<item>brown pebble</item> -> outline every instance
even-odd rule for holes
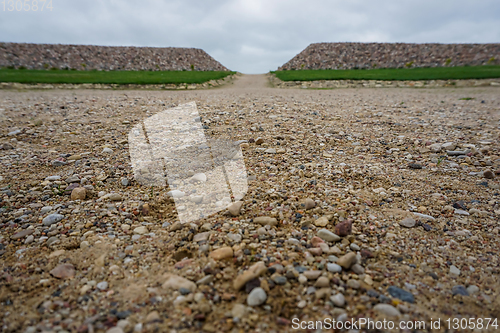
[[[141,214],[144,216],[148,216],[149,214],[150,209],[149,208],[149,204],[145,203],[147,204],[143,204],[141,208]]]
[[[305,209],[308,210],[314,208],[316,205],[315,201],[309,198],[308,197],[305,201]]]
[[[357,260],[356,255],[354,252],[350,252],[346,254],[338,259],[337,264],[341,266],[346,269],[348,269],[353,265],[355,264]]]
[[[490,170],[485,170],[483,173],[484,178],[489,179],[494,179],[495,177],[494,173]]]
[[[26,237],[26,236],[30,235],[35,231],[32,229],[24,229],[19,232],[15,234],[10,237],[11,239],[15,240]]]
[[[269,225],[273,226],[277,225],[277,219],[275,218],[264,216],[260,216],[262,217],[257,217],[253,219],[253,222],[258,224],[265,225]]]
[[[71,264],[61,264],[56,267],[50,271],[50,274],[55,277],[60,279],[73,278],[75,274],[75,270],[73,265]]]
[[[86,197],[86,189],[82,187],[76,187],[78,188],[74,188],[71,193],[71,200],[84,200]]]
[[[251,266],[250,268],[241,274],[237,276],[233,283],[233,285],[234,289],[238,290],[240,289],[249,281],[260,276],[262,274],[267,271],[267,267],[265,266],[264,262],[260,261]]]
[[[335,226],[335,233],[339,236],[343,237],[351,234],[352,230],[352,220],[348,219],[348,220],[341,222]]]
[[[160,322],[161,320],[158,312],[156,311],[151,311],[147,316],[145,322],[148,323]]]
[[[308,249],[308,250],[312,255],[317,256],[321,256],[323,252],[321,248],[317,247],[312,248]]]
[[[243,204],[243,201],[237,201],[233,203],[232,203],[228,208],[229,213],[233,216],[238,216],[240,213],[241,208]]]
[[[314,283],[314,287],[319,288],[329,287],[329,285],[330,283],[328,278],[324,276],[322,276],[317,279],[315,285]]]
[[[311,244],[314,248],[315,247],[319,246],[320,243],[324,243],[324,242],[320,237],[314,236],[311,240]]]
[[[229,258],[233,257],[233,251],[231,247],[223,247],[213,251],[210,253],[210,257],[216,260],[220,260]]]
[[[361,256],[364,258],[373,258],[374,256],[371,252],[371,251],[364,249],[363,248],[360,252]]]

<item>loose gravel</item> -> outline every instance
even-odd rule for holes
[[[0,91],[0,312],[3,332],[232,332],[249,331],[272,332],[291,331],[292,320],[348,319],[362,317],[428,321],[432,318],[481,317],[500,318],[499,215],[500,161],[498,88],[383,89],[286,90],[265,88],[265,76],[243,76],[231,86],[213,90],[193,91]],[[145,118],[192,100],[197,104],[206,136],[240,143],[248,176],[248,191],[240,202],[211,216],[185,224],[179,222],[170,188],[144,187],[135,181],[129,154],[128,132]]]

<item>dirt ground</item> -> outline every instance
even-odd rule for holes
[[[324,90],[271,88],[266,75],[244,75],[226,86],[210,90],[188,91],[102,91],[96,90],[0,91],[0,302],[1,332],[295,332],[294,322],[333,319],[343,322],[363,318],[409,322],[424,321],[426,328],[392,330],[403,332],[495,332],[495,326],[446,330],[446,319],[500,318],[499,246],[500,188],[500,91],[498,87],[414,89],[378,88]],[[176,205],[167,187],[149,187],[137,183],[130,160],[129,133],[134,126],[159,112],[190,102],[196,102],[206,136],[239,143],[248,177],[248,190],[241,202],[210,216],[185,224],[179,222]],[[430,321],[441,317],[441,329],[430,329]],[[362,328],[348,332],[389,332]]]

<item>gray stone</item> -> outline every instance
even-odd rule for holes
[[[80,179],[78,175],[73,175],[69,177],[64,181],[69,184],[72,183],[79,183],[80,181]]]
[[[360,264],[354,264],[351,268],[351,270],[355,273],[359,275],[364,274],[365,270]]]
[[[469,294],[470,295],[478,293],[480,289],[479,288],[478,286],[474,285],[470,285],[467,287],[467,291]]]
[[[456,148],[456,144],[453,142],[447,142],[442,144],[442,149],[443,149],[447,150],[452,151]]]
[[[357,280],[353,279],[349,279],[346,284],[347,284],[347,286],[353,289],[359,289],[360,287],[360,282]]]
[[[67,164],[67,162],[59,160],[53,160],[51,163],[52,165],[57,167],[58,166],[63,166]]]
[[[467,289],[462,285],[457,285],[452,287],[452,294],[455,295],[469,296],[469,293]]]
[[[46,242],[46,245],[49,246],[55,244],[59,242],[59,240],[57,236],[53,236],[49,238],[48,238]]]
[[[108,288],[108,282],[104,281],[97,283],[97,288],[100,290],[107,290]]]
[[[327,263],[327,269],[329,272],[333,272],[335,273],[340,272],[342,271],[342,267],[340,265],[333,263]]]
[[[41,208],[40,213],[41,214],[43,215],[44,214],[49,212],[54,208],[51,206],[45,206]]]
[[[451,275],[455,276],[459,276],[461,272],[460,273],[460,269],[458,269],[455,265],[451,265],[449,271]]]
[[[467,151],[447,151],[447,154],[450,156],[455,156],[466,155],[467,153]]]
[[[7,134],[9,136],[14,136],[20,134],[22,131],[18,129],[13,131],[12,131]]]
[[[345,305],[345,298],[343,294],[339,293],[337,293],[337,294],[330,297],[330,300],[335,306],[340,307],[344,307]]]
[[[48,226],[49,226],[62,220],[65,216],[60,214],[54,213],[56,214],[51,214],[46,217],[42,220],[43,225]]]
[[[287,282],[287,278],[283,276],[279,275],[275,276],[271,279],[278,285],[283,285]]]
[[[431,151],[436,153],[441,151],[442,147],[443,146],[439,143],[435,143],[431,145],[430,144],[429,148]]]
[[[24,244],[25,242],[25,244],[29,244],[33,242],[34,241],[34,237],[33,235],[29,235],[25,240]]]
[[[16,233],[10,237],[11,239],[15,240],[26,237],[26,236],[30,235],[35,231],[32,229],[24,229],[19,232]]]
[[[247,298],[247,304],[250,306],[258,306],[264,303],[267,299],[267,295],[263,288],[258,287],[253,289],[250,293]]]
[[[415,303],[414,295],[407,291],[395,286],[390,286],[387,290],[388,292],[392,297],[397,298],[403,301],[411,303]]]
[[[416,220],[408,217],[404,219],[399,222],[400,225],[405,227],[408,228],[413,228],[416,224]]]

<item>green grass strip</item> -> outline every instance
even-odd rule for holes
[[[330,70],[296,70],[274,71],[277,77],[283,81],[302,81],[325,80],[397,80],[405,81],[406,80],[437,80],[460,79],[475,79],[500,78],[500,66],[488,66],[447,67],[423,68],[374,69]]]
[[[85,71],[63,70],[39,70],[17,69],[0,69],[0,82],[35,83],[51,83],[55,84],[59,83],[80,84],[86,83],[101,84],[137,84],[141,85],[154,84],[159,84],[202,83],[212,80],[221,79],[236,72],[226,71]]]

